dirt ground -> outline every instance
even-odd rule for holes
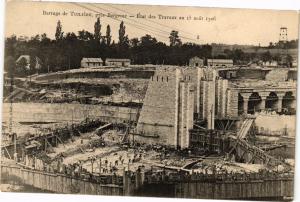
[[[61,144],[57,147],[53,149],[53,153],[47,154],[52,158],[62,153],[64,154],[63,163],[67,165],[82,162],[82,168],[83,168],[90,172],[109,175],[114,173],[121,176],[125,170],[131,170],[135,171],[139,168],[143,170],[149,170],[153,168],[163,168],[171,170],[178,170],[183,169],[187,171],[186,166],[194,162],[199,161],[189,170],[194,172],[213,173],[213,167],[216,167],[217,172],[221,172],[227,170],[227,172],[241,173],[244,172],[257,172],[261,169],[266,168],[262,165],[258,164],[247,164],[224,161],[222,157],[214,158],[209,157],[193,158],[184,157],[175,152],[168,152],[158,151],[154,149],[141,147],[137,148],[131,148],[125,147],[120,144],[123,136],[122,131],[114,130],[108,130],[100,136],[97,135],[93,132],[81,134],[80,136],[74,137],[72,141],[71,140],[63,145]],[[93,148],[89,146],[92,143],[99,140],[105,142],[105,146],[97,147]]]

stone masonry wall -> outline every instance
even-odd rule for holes
[[[227,104],[226,115],[230,117],[238,117],[238,91],[237,91],[233,89],[228,89],[227,94]]]
[[[179,119],[178,117],[179,122],[178,127],[179,125],[179,129],[178,140],[179,138],[178,145],[182,148],[188,148],[189,146],[190,135],[189,134],[189,129],[193,129],[193,121],[194,103],[194,99],[193,84],[186,82],[182,82],[180,83],[179,100]]]
[[[215,81],[213,80],[211,81],[202,81],[201,84],[203,87],[202,92],[203,90],[203,119],[206,119],[208,124],[208,129],[214,129],[214,124],[215,108]]]
[[[194,99],[195,113],[200,114],[200,99],[201,97],[200,92],[201,86],[200,88],[201,83],[201,79],[203,76],[203,68],[200,68],[195,67],[191,68],[185,68],[183,71],[183,79],[188,81],[192,83],[194,87]]]
[[[180,72],[177,68],[173,70],[157,70],[154,75],[150,80],[139,119],[136,132],[146,137],[156,136],[159,135],[159,140],[156,142],[163,144],[173,145],[173,146],[177,145],[177,135],[178,113],[178,100]]]
[[[226,115],[227,94],[228,84],[228,80],[219,79],[217,80],[216,81],[216,116],[219,118],[224,118]]]
[[[190,70],[190,75],[185,75],[183,69],[170,69],[166,70],[158,70],[150,80],[146,95],[144,101],[143,108],[142,108],[136,131],[137,136],[134,137],[136,141],[151,143],[151,144],[156,143],[170,145],[175,147],[180,146],[181,148],[185,148],[189,147],[189,131],[193,126],[194,104],[195,104],[194,93],[195,83],[190,82],[192,77],[196,83],[198,75],[191,74],[193,72],[197,73],[198,70]]]

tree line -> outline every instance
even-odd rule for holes
[[[72,32],[64,33],[62,22],[58,20],[55,32],[55,39],[51,39],[45,34],[33,36],[30,39],[18,38],[14,35],[5,39],[5,71],[10,72],[13,68],[16,74],[23,75],[39,72],[51,72],[68,70],[69,69],[80,68],[81,58],[86,57],[101,58],[104,60],[107,58],[130,58],[133,64],[155,64],[178,65],[186,65],[191,57],[196,56],[208,59],[211,55],[211,45],[200,45],[192,43],[182,43],[178,31],[172,30],[169,37],[170,45],[159,41],[154,37],[148,34],[139,38],[134,38],[130,39],[126,33],[126,27],[123,21],[120,23],[118,33],[118,40],[116,43],[112,38],[110,24],[103,29],[99,18],[97,18],[94,27],[94,33],[85,30],[81,30],[76,33]],[[15,65],[16,61],[22,55],[29,55],[31,59],[29,69],[20,68],[26,64],[24,60]],[[38,70],[36,66],[37,57],[41,63]]]
[[[76,68],[80,68],[80,62],[83,57],[101,58],[104,62],[106,58],[130,58],[132,64],[180,65],[188,65],[189,59],[195,56],[202,58],[226,58],[233,59],[235,64],[244,64],[250,61],[257,59],[269,60],[274,59],[269,52],[259,55],[244,52],[240,49],[229,50],[225,49],[223,54],[219,55],[213,55],[212,46],[208,44],[201,45],[193,43],[183,43],[180,38],[179,32],[175,30],[171,31],[169,37],[169,44],[159,41],[154,37],[148,34],[138,38],[129,38],[126,32],[126,27],[123,21],[120,23],[118,31],[118,40],[116,43],[112,38],[110,24],[103,28],[99,17],[94,24],[94,33],[85,30],[81,30],[76,33],[72,32],[64,33],[62,23],[58,20],[55,32],[55,39],[51,39],[45,34],[33,36],[30,39],[18,38],[14,35],[6,38],[5,43],[5,63],[4,65],[5,71],[9,73],[14,72],[15,75],[25,76],[29,74],[62,71]],[[27,62],[23,59],[16,64],[16,60],[22,55],[29,55],[31,59],[28,69],[24,68]],[[40,66],[36,66],[37,62],[39,62]]]
[[[284,42],[282,41],[276,42],[278,43],[270,42],[268,48],[274,49],[279,48],[294,49],[298,48],[298,39],[294,40],[292,40]]]

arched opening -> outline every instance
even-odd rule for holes
[[[260,108],[261,98],[257,92],[255,92],[251,94],[249,98],[248,105],[248,114],[253,114],[258,111],[260,110]]]
[[[282,112],[285,114],[291,114],[295,113],[296,109],[296,100],[294,94],[293,96],[293,92],[286,92],[284,96],[283,95],[282,106]]]
[[[243,109],[244,102],[243,98],[239,92],[238,95],[238,115],[239,115],[243,114],[244,110]]]
[[[276,93],[272,92],[271,91],[268,97],[267,95],[266,102],[266,109],[270,111],[277,111],[277,107],[278,97]]]

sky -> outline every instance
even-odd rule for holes
[[[101,33],[105,35],[107,23],[111,26],[112,39],[118,42],[118,31],[120,22],[123,20],[126,27],[126,33],[130,39],[135,37],[139,37],[149,34],[161,42],[169,43],[169,33],[173,30],[177,30],[183,42],[191,42],[203,44],[210,43],[240,44],[255,45],[267,45],[271,42],[277,42],[279,38],[279,33],[280,27],[287,27],[288,31],[288,40],[294,39],[298,38],[298,24],[299,17],[296,11],[265,10],[251,9],[236,9],[214,8],[188,7],[162,6],[153,6],[105,4],[69,3],[47,2],[30,2],[10,1],[6,3],[5,26],[5,37],[13,35],[30,37],[39,34],[46,33],[48,37],[54,39],[57,21],[61,21],[64,33],[71,32],[77,33],[81,30],[85,30],[93,33],[95,20],[99,15],[102,26]],[[88,16],[72,16],[72,12],[83,14],[84,11]]]

